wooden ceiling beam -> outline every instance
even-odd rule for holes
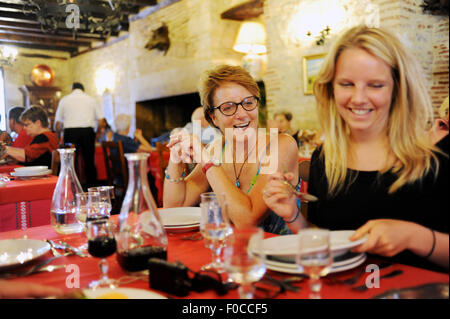
[[[12,34],[8,34],[0,33],[0,40],[10,42],[11,44],[16,43],[23,43],[38,44],[51,46],[62,47],[66,47],[70,49],[75,50],[80,46],[85,46],[90,47],[90,43],[86,44],[87,43],[80,43],[75,41],[59,40],[48,38],[39,38],[32,36],[31,37],[27,36],[21,36]]]
[[[40,44],[36,43],[24,42],[14,41],[10,41],[0,40],[0,45],[13,45],[17,47],[27,48],[34,49],[38,49],[54,51],[61,51],[68,52],[72,54],[78,50],[78,49],[71,48],[67,47],[62,47],[51,45]]]
[[[26,37],[34,37],[48,39],[67,41],[70,41],[82,44],[89,44],[94,41],[105,42],[107,39],[102,39],[86,38],[78,37],[75,39],[71,36],[58,35],[54,34],[47,34],[37,30],[35,31],[19,31],[15,29],[3,28],[0,27],[0,34],[8,34]]]

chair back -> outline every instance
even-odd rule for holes
[[[310,160],[303,160],[298,164],[299,172],[299,176],[303,181],[308,182],[309,180],[310,164]]]
[[[112,141],[102,141],[102,147],[104,155],[105,165],[107,176],[108,185],[117,187],[121,187],[126,188],[128,181],[128,174],[126,161],[124,155],[123,146],[121,141],[114,142]],[[118,180],[115,178],[117,177],[121,178],[121,185],[117,185]]]
[[[299,174],[300,179],[301,177],[302,182],[306,182],[306,184],[309,180],[310,164],[310,160],[303,160],[298,164]],[[300,210],[305,219],[307,219],[308,213],[308,203],[302,201]]]
[[[170,149],[165,145],[168,145],[160,142],[156,142],[156,146],[158,157],[159,169],[159,173],[162,180],[164,180],[165,173],[164,172],[168,165],[168,160],[165,160],[163,152],[170,152]]]

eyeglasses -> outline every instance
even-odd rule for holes
[[[226,116],[230,116],[234,115],[237,111],[239,105],[241,105],[243,109],[247,111],[251,111],[255,109],[258,105],[259,100],[258,97],[254,96],[250,96],[245,98],[239,103],[230,102],[226,102],[216,107],[213,107],[213,110],[219,109],[219,110],[222,114]]]

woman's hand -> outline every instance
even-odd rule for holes
[[[269,208],[274,212],[285,220],[292,220],[297,214],[296,196],[293,193],[289,188],[283,181],[287,181],[294,185],[297,182],[293,181],[294,177],[293,173],[289,173],[283,174],[278,172],[268,177],[268,181],[264,189],[263,193],[263,197],[264,201]]]
[[[416,235],[418,225],[414,223],[400,220],[382,219],[377,220],[371,220],[358,229],[356,231],[350,239],[353,241],[361,238],[365,235],[370,234],[366,242],[353,249],[354,252],[367,252],[389,257],[391,257],[405,250],[410,248],[412,236]]]
[[[195,134],[191,134],[184,130],[180,131],[170,136],[170,140],[167,146],[171,151],[170,160],[176,163],[182,162],[185,163],[201,163],[202,161],[203,145]]]

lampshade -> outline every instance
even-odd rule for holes
[[[259,54],[266,53],[266,45],[265,47],[266,34],[264,26],[258,22],[243,22],[240,27],[233,49],[238,52],[245,53],[254,53]]]

